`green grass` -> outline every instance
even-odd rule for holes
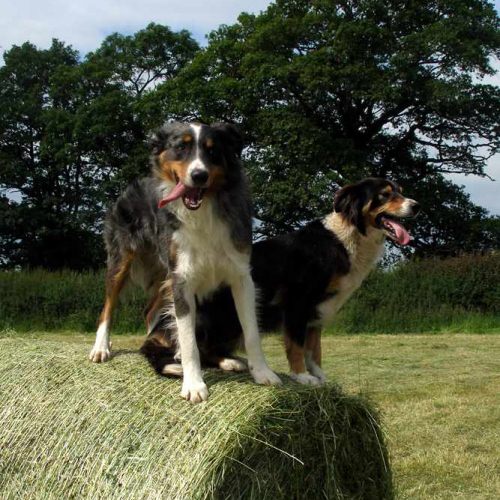
[[[500,371],[500,335],[369,335],[328,337],[323,340],[324,368],[331,381],[337,382],[349,393],[367,395],[376,402],[380,409],[389,447],[398,500],[498,500],[500,496]],[[287,369],[281,342],[273,336],[265,339],[265,351],[271,366],[280,373]],[[68,340],[82,344],[89,350],[93,341],[93,336],[77,335],[51,335],[40,331],[35,337]],[[139,348],[143,336],[116,336],[114,340],[114,350]],[[114,374],[112,363],[101,368]]]
[[[40,269],[33,271],[0,271],[0,329],[14,329],[20,332],[48,331],[55,332],[69,331],[90,332],[95,331],[98,318],[104,303],[104,272],[90,272],[78,273],[70,271],[50,272]],[[143,331],[144,326],[142,311],[146,305],[147,300],[141,289],[131,286],[123,295],[113,328],[115,333]]]
[[[500,323],[500,314],[496,312],[467,310],[463,308],[455,307],[445,304],[428,308],[420,307],[414,308],[394,305],[390,306],[385,304],[371,308],[367,306],[363,299],[354,297],[352,305],[348,302],[335,319],[333,323],[326,330],[326,335],[332,335],[349,333],[354,334],[381,334],[388,333],[392,334],[409,333],[454,333],[477,334],[494,333],[498,332]]]
[[[486,335],[376,335],[351,337],[344,336],[325,339],[324,357],[326,373],[350,392],[366,394],[378,403],[387,432],[398,500],[498,500],[500,496],[500,476],[498,472],[500,464],[500,336]],[[283,355],[280,348],[273,343],[266,348],[273,367],[281,367]]]
[[[374,271],[342,309],[329,329],[330,333],[438,333],[445,332],[468,333],[490,333],[499,329],[500,321],[500,255],[466,256],[446,260],[430,259],[403,264],[388,272]]]

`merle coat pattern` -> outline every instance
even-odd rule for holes
[[[156,314],[163,315],[163,304],[171,304],[169,314],[176,326],[176,335],[163,345],[176,346],[171,358],[181,361],[184,374],[182,397],[194,402],[206,400],[209,392],[202,378],[199,354],[195,337],[196,309],[222,285],[230,288],[242,327],[252,375],[259,384],[279,384],[279,379],[268,367],[261,349],[255,310],[255,290],[250,274],[251,232],[251,200],[240,157],[243,144],[237,129],[229,124],[207,125],[174,123],[162,127],[152,138],[152,175],[129,186],[108,213],[105,226],[105,239],[108,256],[105,303],[99,322],[95,345],[90,354],[90,359],[95,362],[107,361],[110,357],[109,330],[114,309],[121,291],[128,281],[136,283],[149,293]],[[174,361],[172,370],[178,370],[178,361]],[[221,363],[231,364],[231,360],[221,360]]]

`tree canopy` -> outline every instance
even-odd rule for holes
[[[389,177],[401,183],[408,194],[421,202],[425,212],[411,228],[415,253],[422,255],[454,255],[462,251],[483,251],[500,246],[498,218],[490,217],[486,210],[473,204],[467,194],[445,176],[452,172],[484,176],[486,163],[499,149],[500,89],[482,82],[482,77],[495,73],[490,63],[500,55],[499,18],[492,4],[484,0],[278,0],[260,15],[241,14],[234,26],[223,26],[209,35],[207,48],[201,49],[186,30],[178,33],[154,23],[132,36],[109,35],[100,47],[81,60],[74,50],[56,39],[48,50],[41,50],[28,43],[5,52],[5,65],[0,68],[0,197],[0,265],[85,268],[99,266],[104,256],[100,239],[102,218],[108,205],[125,185],[148,170],[147,136],[151,129],[170,119],[234,122],[243,126],[247,140],[245,158],[252,181],[258,235],[272,235],[288,231],[331,210],[335,190],[340,186],[368,175]]]
[[[414,243],[422,253],[439,243],[426,241],[434,228],[443,247],[471,251],[475,241],[467,242],[460,236],[469,218],[486,217],[486,212],[473,205],[466,194],[443,177],[447,172],[483,175],[487,160],[499,150],[500,89],[481,83],[481,77],[494,73],[490,62],[500,54],[499,18],[491,3],[480,0],[362,0],[357,2],[318,0],[278,0],[260,15],[241,14],[236,25],[222,27],[210,35],[209,44],[179,76],[165,85],[164,92],[176,104],[178,116],[190,116],[207,121],[228,120],[244,124],[251,142],[247,153],[253,181],[256,215],[263,223],[259,230],[266,234],[286,231],[330,209],[335,186],[369,175],[389,177],[401,182],[412,196],[422,201],[427,213],[416,225]],[[443,214],[450,210],[463,215],[460,228],[444,227]]]
[[[56,39],[48,50],[40,50],[28,42],[19,47],[15,46],[5,54],[5,65],[0,68],[0,186],[4,191],[0,229],[0,265],[75,269],[94,268],[102,265],[104,256],[101,234],[101,225],[107,205],[116,198],[120,190],[133,179],[148,172],[148,154],[145,141],[151,125],[149,97],[159,83],[175,77],[199,48],[187,32],[174,33],[167,27],[152,24],[133,36],[110,35],[99,49],[81,61],[76,51]]]

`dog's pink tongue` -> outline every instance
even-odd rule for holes
[[[158,206],[159,210],[160,209],[165,205],[183,196],[188,190],[188,189],[183,183],[179,181],[177,185],[174,188],[169,194],[168,196],[159,201]]]
[[[407,245],[410,241],[410,236],[406,229],[405,229],[403,225],[393,220],[387,219],[386,218],[387,223],[389,223],[394,230],[395,231],[397,240],[399,244],[403,245]]]

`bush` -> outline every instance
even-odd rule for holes
[[[21,331],[31,331],[44,330],[57,331],[68,330],[86,332],[94,331],[104,302],[104,272],[95,273],[91,272],[83,273],[68,271],[54,273],[42,270],[37,270],[32,272],[14,271],[0,272],[0,325],[3,329],[12,328]],[[115,315],[114,332],[132,332],[145,330],[142,312],[146,304],[146,298],[138,287],[131,287],[124,295],[119,306],[119,313]]]
[[[389,271],[376,270],[371,274],[352,298],[344,306],[328,331],[335,333],[375,332],[380,333],[453,331],[477,333],[500,330],[500,254],[483,256],[469,256],[444,260],[431,259],[405,263]],[[56,273],[39,270],[31,272],[0,272],[0,328],[10,328],[20,331],[59,331],[66,330],[86,332],[94,332],[104,297],[104,273],[79,273],[67,271]],[[114,332],[144,332],[143,310],[147,299],[138,287],[131,287],[124,296],[115,319]]]
[[[377,270],[372,273],[341,311],[329,331],[334,332],[376,332],[381,333],[455,331],[477,333],[495,330],[500,330],[500,254],[483,256],[468,256],[443,260],[431,259],[405,263],[396,267],[390,271]]]

